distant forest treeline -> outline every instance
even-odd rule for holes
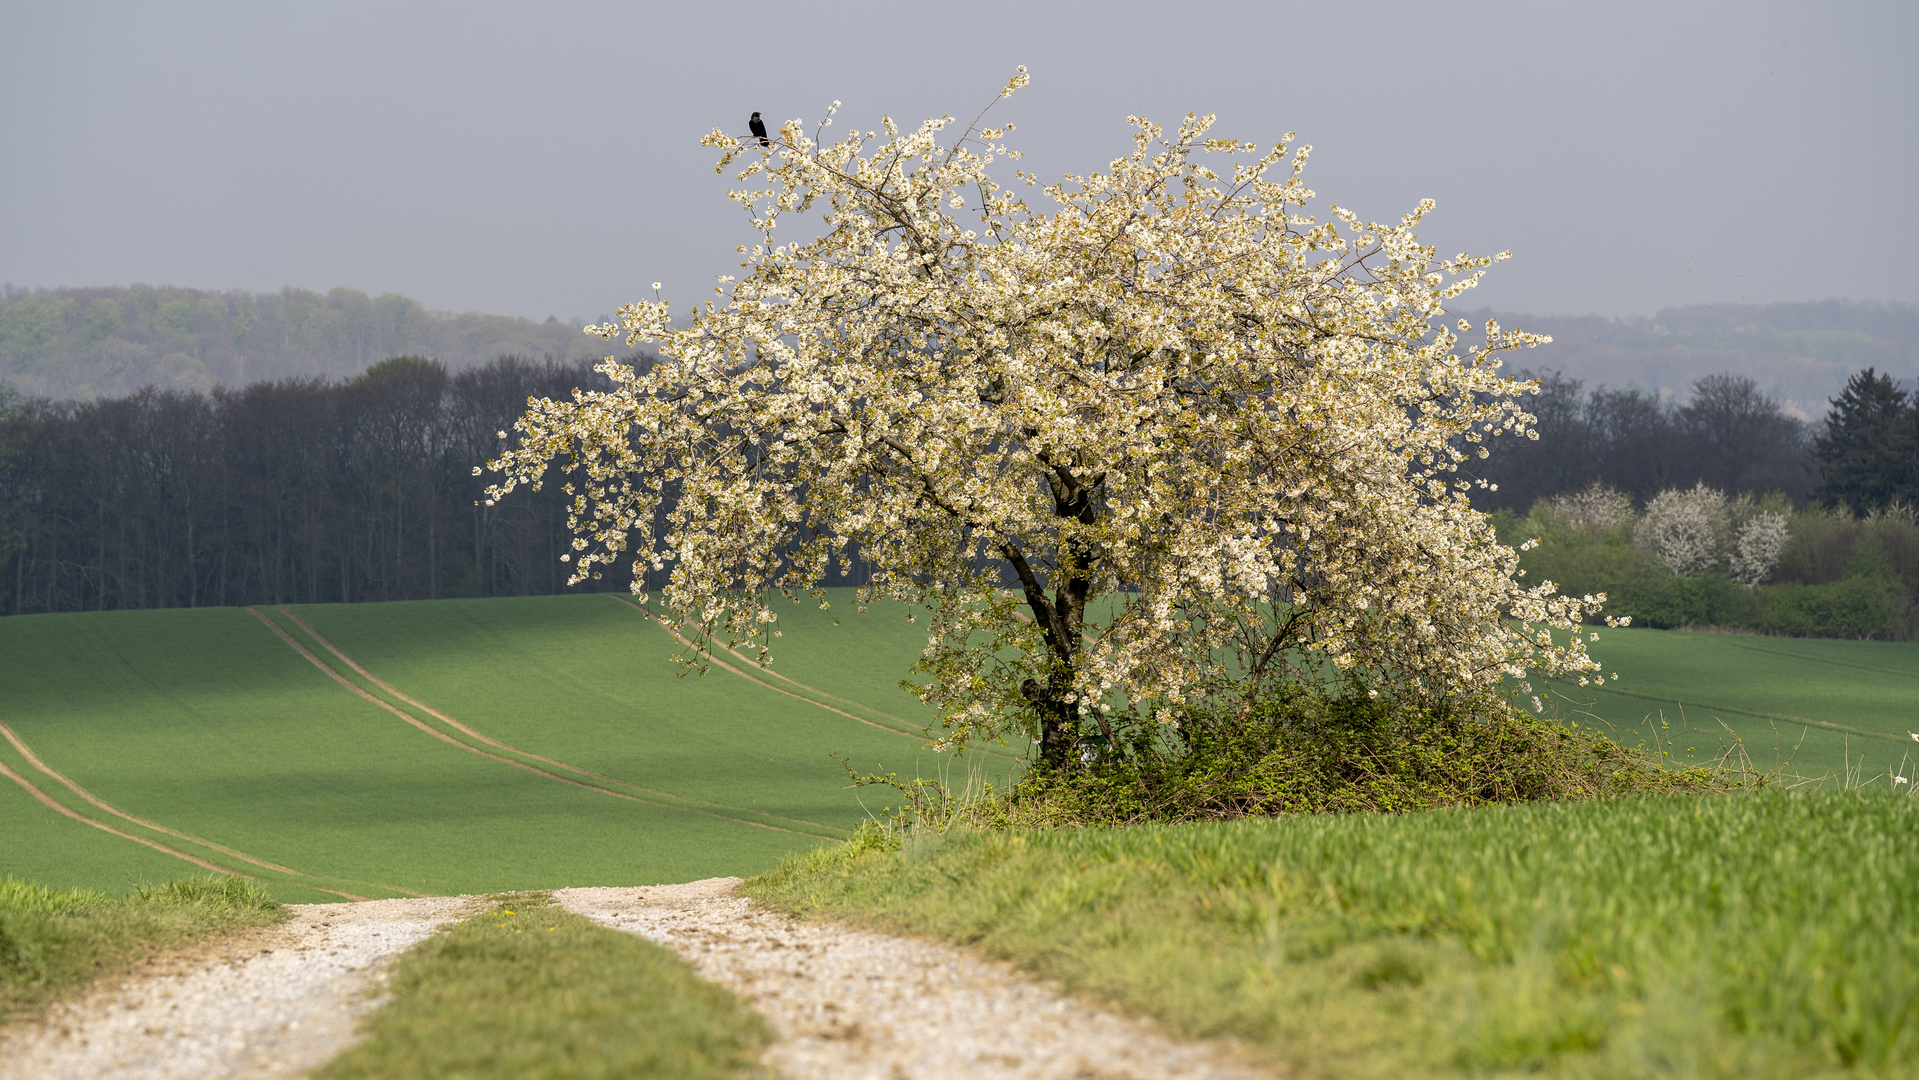
[[[1498,486],[1474,493],[1474,506],[1526,513],[1536,501],[1601,483],[1644,502],[1670,488],[1687,488],[1699,482],[1727,492],[1782,493],[1796,506],[1804,506],[1821,484],[1820,466],[1813,453],[1812,436],[1824,423],[1809,424],[1786,412],[1780,401],[1761,392],[1753,378],[1722,372],[1702,377],[1689,387],[1682,403],[1640,388],[1592,387],[1556,372],[1519,372],[1537,381],[1539,393],[1520,397],[1520,405],[1537,418],[1538,440],[1505,437],[1491,444],[1489,459],[1462,467]]]
[[[510,354],[458,370],[441,358],[395,356],[346,379],[310,373],[204,386],[193,380],[90,399],[0,392],[0,613],[549,593],[563,590],[570,539],[560,490],[522,491],[498,507],[481,506],[485,478],[472,476],[532,397],[556,397],[604,383],[585,358],[532,360]],[[1860,370],[1829,416],[1824,399],[1808,422],[1752,375],[1735,368],[1697,376],[1675,393],[1550,371],[1525,406],[1540,417],[1538,441],[1503,439],[1469,469],[1499,487],[1475,493],[1479,507],[1525,515],[1535,502],[1602,482],[1645,504],[1662,491],[1702,483],[1726,492],[1781,493],[1793,505],[1845,502],[1854,513],[1919,497],[1919,409],[1890,376]],[[0,322],[16,355],[54,356],[52,341],[88,337],[102,353],[148,338],[169,349],[193,340],[222,363],[350,363],[362,351],[489,326],[484,317],[435,317],[404,298],[288,291],[277,297],[134,289],[8,294]],[[1577,345],[1697,360],[1727,351],[1707,346],[1743,341],[1748,352],[1822,371],[1849,356],[1911,372],[1914,308],[1852,304],[1742,309],[1772,321],[1685,320],[1670,312],[1650,321],[1595,320],[1580,333],[1507,315],[1500,321],[1550,330]],[[582,339],[575,326],[498,319],[506,328]],[[618,574],[586,587],[624,587]],[[1827,398],[1847,383],[1842,370]]]
[[[528,397],[558,397],[607,384],[588,364],[505,358],[452,374],[438,361],[402,356],[376,364],[350,381],[316,377],[257,382],[236,390],[145,389],[130,395],[87,402],[0,398],[0,613],[538,594],[564,591],[570,535],[560,486],[520,491],[497,507],[482,505],[486,479],[472,472],[502,446],[497,434],[524,412]],[[608,578],[584,588],[625,586]]]
[[[0,382],[27,396],[88,400],[126,394],[145,387],[203,391],[289,377],[351,376],[386,356],[432,356],[455,372],[504,355],[553,356],[563,361],[604,354],[607,350],[573,324],[493,315],[432,312],[416,300],[390,293],[375,297],[342,287],[323,294],[296,288],[261,294],[146,286],[25,290],[8,285],[0,289]]]
[[[1919,404],[1896,380],[1869,367],[1854,373],[1822,421],[1812,428],[1783,413],[1745,377],[1722,374],[1701,379],[1687,404],[1676,407],[1645,394],[1599,389],[1582,394],[1577,381],[1544,378],[1539,442],[1506,440],[1480,468],[1501,486],[1484,499],[1503,542],[1541,541],[1519,558],[1532,580],[1554,581],[1567,595],[1605,593],[1608,613],[1656,627],[1707,626],[1782,635],[1911,640],[1919,629]]]

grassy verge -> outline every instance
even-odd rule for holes
[[[1821,795],[1763,792],[1730,796],[1487,807],[1403,815],[1357,814],[1092,830],[866,834],[847,844],[792,858],[746,885],[750,896],[797,915],[854,918],[880,927],[972,943],[1084,994],[1156,1016],[1191,1036],[1232,1036],[1303,1076],[1797,1077],[1822,1075],[1915,1076],[1919,1055],[1919,801],[1863,791]]]
[[[121,973],[162,949],[231,930],[271,924],[284,918],[284,909],[252,880],[236,877],[210,875],[137,888],[131,896],[117,898],[87,889],[58,890],[10,877],[0,878],[0,1023],[25,1015],[60,997],[75,993],[97,979]]]
[[[770,1029],[724,990],[701,980],[681,961],[659,945],[603,928],[548,904],[543,893],[504,898],[492,912],[471,918],[418,946],[398,962],[388,987],[393,999],[368,1020],[366,1040],[314,1074],[320,1078],[557,1078],[668,1077],[692,1080],[750,1075],[758,1052],[771,1038]]]

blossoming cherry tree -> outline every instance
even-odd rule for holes
[[[648,370],[606,360],[614,389],[530,402],[489,498],[542,482],[554,461],[572,498],[576,581],[627,553],[668,577],[659,597],[664,616],[681,629],[771,658],[781,597],[826,599],[818,584],[857,557],[871,574],[861,602],[885,596],[931,610],[919,694],[941,711],[940,747],[1026,732],[1055,767],[1084,739],[1116,746],[1127,727],[1177,722],[1185,706],[1219,694],[1245,694],[1318,664],[1365,692],[1424,698],[1495,695],[1503,678],[1596,672],[1576,628],[1604,597],[1570,598],[1515,580],[1516,558],[1468,502],[1470,462],[1487,438],[1531,428],[1513,397],[1530,386],[1500,375],[1498,354],[1546,339],[1488,324],[1474,343],[1444,309],[1501,256],[1440,259],[1414,236],[1430,200],[1396,222],[1374,223],[1336,206],[1310,217],[1302,172],[1309,148],[1286,138],[1267,148],[1210,137],[1211,116],[1187,116],[1173,133],[1134,117],[1132,149],[1104,169],[1044,186],[1022,171],[1005,187],[995,177],[1017,159],[1003,130],[942,118],[822,141],[834,111],[811,133],[789,121],[765,148],[715,130],[709,137],[759,238],[742,249],[745,271],[675,325],[667,301],[638,300],[592,332],[659,349]],[[825,222],[815,239],[781,242],[785,219],[818,210]]]

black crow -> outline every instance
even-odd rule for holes
[[[763,147],[770,147],[771,143],[764,123],[759,112],[755,110],[750,117],[749,128],[753,136],[757,137]]]

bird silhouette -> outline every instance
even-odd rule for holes
[[[770,147],[771,143],[764,123],[759,112],[755,110],[750,117],[749,128],[752,134],[758,138],[760,143],[764,147]]]

